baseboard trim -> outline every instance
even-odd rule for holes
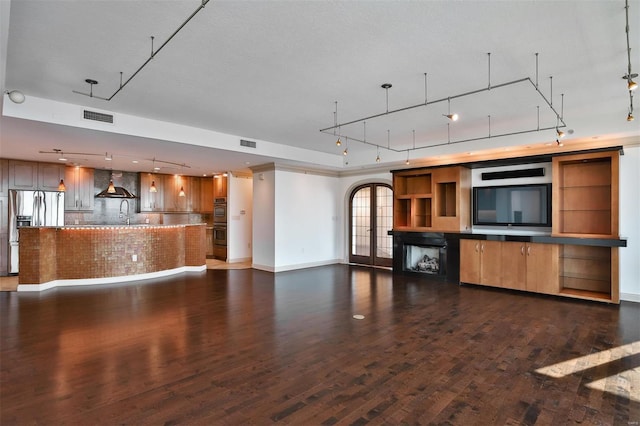
[[[74,286],[87,286],[120,283],[136,281],[164,277],[187,272],[195,272],[206,271],[206,264],[199,266],[187,266],[166,270],[140,274],[134,275],[110,277],[86,279],[75,279],[55,280],[38,284],[18,284],[17,291],[29,292],[30,291],[42,291],[57,287]]]
[[[620,300],[623,301],[628,301],[633,302],[640,303],[640,294],[630,293],[620,293]]]
[[[343,259],[333,259],[329,260],[316,262],[298,264],[278,266],[278,267],[257,264],[253,263],[251,268],[275,273],[309,268],[343,263]]]

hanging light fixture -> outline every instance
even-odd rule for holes
[[[66,187],[64,183],[63,179],[61,179],[59,184],[58,187],[58,191],[61,192],[66,192]]]
[[[152,193],[157,193],[157,188],[155,184],[155,180],[152,180],[149,190]],[[152,167],[154,171],[157,170],[155,166],[155,156],[152,160]]]
[[[179,197],[184,197],[186,196],[183,185],[182,184],[178,194]],[[183,169],[183,165],[181,165],[181,175],[178,176],[182,177],[183,175],[182,171]],[[177,175],[176,178],[178,177]]]
[[[638,85],[633,79],[638,77],[638,73],[632,73],[631,66],[631,59],[630,55],[631,51],[629,37],[629,4],[628,0],[625,0],[625,7],[626,23],[625,30],[626,34],[627,52],[628,66],[626,75],[622,76],[623,79],[627,80],[627,88],[629,92],[629,98],[630,104],[628,112],[627,118],[626,118],[629,122],[634,120],[633,111],[633,92],[637,89]]]
[[[381,161],[379,153],[379,145],[377,148],[377,156],[375,160],[377,164],[378,163]]]
[[[338,133],[337,135],[336,146],[340,147],[342,143],[340,137],[340,126],[337,125],[337,117],[338,103],[339,102],[335,101],[334,120],[334,136],[336,136],[336,132],[335,127],[337,127]]]
[[[343,155],[346,156],[348,155],[348,138],[345,138],[346,147],[345,148],[343,152]]]
[[[112,179],[111,178],[107,189],[107,193],[113,194],[116,193],[116,190]]]

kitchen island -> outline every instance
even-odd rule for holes
[[[60,286],[105,284],[160,277],[190,271],[202,271],[206,269],[206,224],[188,224],[184,225],[126,225],[43,227],[26,227],[20,229],[20,253],[18,291],[40,291]]]

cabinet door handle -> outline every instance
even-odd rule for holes
[[[521,246],[521,255],[524,255],[524,246]]]
[[[483,254],[484,250],[484,245],[485,247],[484,243],[482,244],[481,245],[481,251]]]
[[[475,246],[475,251],[478,252],[479,250],[479,243],[476,243]]]
[[[530,256],[531,252],[531,246],[528,246],[527,249],[527,255]]]

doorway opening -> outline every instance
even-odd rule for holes
[[[393,256],[393,237],[387,233],[393,228],[393,193],[389,184],[371,183],[356,187],[350,195],[349,210],[349,227],[350,231],[349,246],[349,262],[353,263],[377,266],[391,267]]]

